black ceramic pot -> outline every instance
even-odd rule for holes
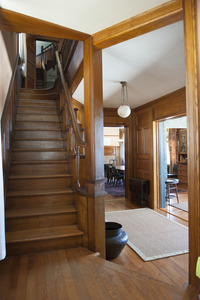
[[[128,237],[127,233],[122,230],[122,225],[118,223],[114,222],[107,222],[105,223],[106,233],[106,258],[107,260],[111,260],[119,256],[121,252],[127,243],[128,241]]]

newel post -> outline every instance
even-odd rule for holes
[[[85,129],[85,138],[87,146],[85,153],[86,177],[88,209],[88,241],[89,249],[95,252],[100,252],[101,257],[105,257],[105,213],[104,198],[105,194],[104,189],[104,155],[103,132],[103,102],[102,79],[102,51],[93,46],[92,38],[88,38],[84,43],[84,107]]]

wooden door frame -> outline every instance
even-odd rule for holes
[[[160,207],[160,187],[159,168],[160,165],[159,160],[159,131],[158,133],[159,127],[159,123],[168,119],[173,119],[183,117],[188,115],[184,114],[179,114],[177,115],[173,115],[163,119],[155,120],[153,122],[153,177],[154,195],[154,209],[159,209]],[[189,202],[189,197],[188,199],[188,204]]]
[[[130,140],[129,136],[130,126],[126,124],[120,124],[120,125],[116,123],[111,124],[107,123],[104,123],[104,127],[114,127],[112,128],[118,127],[122,127],[122,125],[125,129],[125,140],[124,138],[125,143],[124,148],[125,146],[125,185],[124,183],[125,189],[125,199],[126,197],[129,201],[130,199],[129,184],[128,179],[130,176],[130,163],[126,163],[129,161],[130,154],[129,156],[130,146]]]

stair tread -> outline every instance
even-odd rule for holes
[[[51,106],[53,107],[45,106],[40,106],[34,105],[36,106],[32,105],[24,105],[20,104],[19,103],[18,108],[26,108],[30,109],[28,108],[33,108],[37,109],[44,108],[48,110],[49,109],[50,109],[53,110],[51,109],[57,110],[57,107]]]
[[[43,148],[39,149],[12,149],[13,152],[41,152],[39,151],[44,152],[56,152],[56,151],[58,152],[62,151],[60,152],[66,152],[66,149],[62,148],[48,148],[42,149]]]
[[[59,131],[59,132],[63,130],[59,128],[55,129],[45,129],[31,128],[16,128],[15,131],[51,131],[49,132],[54,131]]]
[[[15,136],[14,141],[62,141],[65,139],[63,138],[59,138],[53,137],[47,138],[43,137],[45,138],[41,137],[43,138],[39,137],[30,137],[32,138],[26,137],[19,137],[21,138],[16,137]]]
[[[40,228],[28,230],[21,231],[7,232],[6,235],[6,240],[7,244],[12,243],[23,242],[27,242],[39,240],[44,240],[60,238],[74,236],[82,236],[83,232],[78,229],[76,225],[70,225],[68,226],[51,227],[45,228]]]
[[[70,206],[70,204],[65,206],[46,207],[28,208],[20,208],[10,209],[6,209],[6,217],[7,219],[12,218],[38,216],[48,215],[66,213],[76,213],[77,211],[74,205],[71,204]]]
[[[51,189],[47,188],[49,189],[43,189],[39,190],[33,189],[35,190],[28,189],[30,190],[20,190],[8,191],[7,193],[7,197],[11,197],[28,196],[34,196],[51,195],[67,194],[71,194],[73,193],[72,189],[68,188]]]
[[[26,122],[33,123],[53,123],[60,124],[60,122],[58,121],[50,121],[46,120],[48,121],[44,120],[37,121],[33,120],[24,120],[26,121],[22,120],[16,120],[16,124],[21,122],[22,123]]]
[[[53,178],[59,178],[70,177],[73,175],[67,174],[58,174],[56,175],[9,175],[9,179],[37,179],[50,178],[48,179]]]
[[[50,113],[46,114],[38,112],[37,113],[29,112],[31,113],[23,112],[18,111],[17,114],[24,115],[31,115],[32,116],[37,115],[41,115],[45,116],[50,115],[55,116],[58,114],[56,113]]]
[[[26,164],[24,165],[33,164],[66,164],[70,162],[67,160],[47,160],[41,161],[41,160],[39,161],[11,161],[11,165],[21,165]]]

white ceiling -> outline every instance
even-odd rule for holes
[[[181,21],[165,27],[143,35],[122,43],[103,50],[103,91],[104,107],[119,107],[121,100],[121,86],[120,81],[127,81],[129,105],[133,108],[144,104],[185,86],[185,74],[184,51],[184,43],[183,22]],[[73,97],[83,103],[84,99],[83,80],[75,93]]]
[[[76,30],[86,33],[91,34],[95,33],[110,26],[136,15],[168,1],[165,0],[94,0],[33,0],[0,0],[0,6],[4,8],[51,22]]]
[[[120,81],[127,81],[128,85],[129,103],[132,108],[139,106],[180,88],[185,86],[184,45],[183,22],[181,21],[176,23],[143,35],[130,40],[103,50],[103,89],[104,107],[117,107],[120,105],[121,89]],[[115,24],[166,2],[165,0],[98,0],[57,0],[55,5],[55,0],[0,0],[0,6],[4,8],[12,10],[77,30],[91,34]],[[83,103],[83,83],[82,81],[73,97]]]

